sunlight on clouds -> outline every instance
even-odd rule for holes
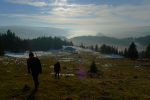
[[[18,4],[27,5],[38,7],[42,7],[47,6],[49,5],[45,2],[36,0],[6,0],[7,2],[14,3]]]
[[[95,11],[95,7],[92,5],[81,5],[71,4],[73,5],[68,5],[61,7],[56,7],[52,9],[51,14],[60,16],[69,17],[91,17],[92,15]]]
[[[59,27],[70,30],[70,35],[69,37],[81,35],[94,35],[100,32],[104,33],[105,34],[110,33],[114,33],[117,31],[124,30],[130,27],[142,25],[140,26],[149,26],[150,24],[150,14],[149,10],[150,8],[150,4],[148,3],[144,3],[140,5],[121,5],[117,6],[96,4],[77,4],[68,2],[68,0],[46,0],[50,2],[48,2],[40,0],[6,0],[13,3],[24,4],[41,7],[41,11],[39,11],[39,14],[35,14],[27,15],[24,14],[19,16],[19,14],[14,14],[14,17],[19,17],[23,20],[29,21],[29,23],[33,22],[34,23],[38,22],[39,23],[45,23],[50,25],[48,26]],[[143,1],[147,2],[149,1],[145,0]],[[40,13],[43,12],[44,10],[44,13]]]
[[[55,0],[55,3],[53,3],[57,6],[63,6],[67,5],[67,0]]]

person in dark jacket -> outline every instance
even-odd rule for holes
[[[40,61],[37,57],[34,57],[34,55],[31,51],[29,54],[29,58],[27,59],[28,73],[32,73],[33,80],[34,82],[35,90],[37,90],[39,86],[39,84],[38,77],[41,72],[42,74],[42,69]]]
[[[60,67],[60,63],[58,61],[55,65],[54,63],[54,66],[55,78],[58,78],[59,80],[59,75],[61,70]]]

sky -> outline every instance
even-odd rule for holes
[[[64,29],[68,31],[69,31],[69,33],[68,37],[72,37],[77,36],[86,35],[107,34],[114,34],[129,29],[141,26],[141,27],[146,26],[150,26],[150,0],[0,0],[0,26],[22,25],[29,26],[51,27],[52,27]]]

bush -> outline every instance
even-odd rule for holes
[[[95,75],[98,71],[96,65],[94,60],[90,66],[90,73],[95,73]]]

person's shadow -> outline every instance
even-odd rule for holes
[[[35,94],[37,91],[37,89],[34,89],[31,91],[32,92],[27,95],[26,94],[26,98],[25,96],[26,100],[35,100]],[[29,92],[31,88],[26,84],[25,84],[22,90],[24,94],[25,92],[25,94],[28,93],[28,90]]]
[[[35,89],[33,89],[29,95],[28,95],[26,100],[35,100],[35,93],[38,91]]]

